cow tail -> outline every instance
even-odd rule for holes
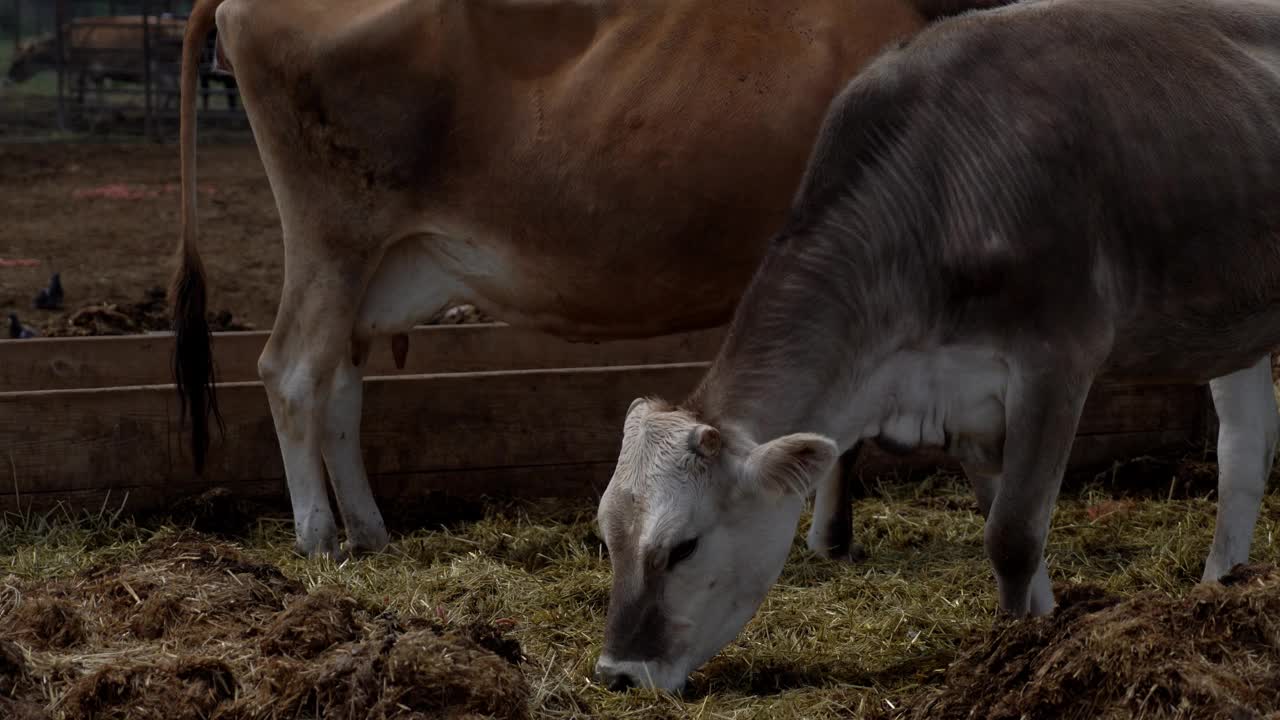
[[[209,445],[209,417],[215,418],[221,430],[224,426],[216,401],[211,335],[207,313],[207,286],[205,270],[197,247],[196,188],[196,88],[199,64],[207,35],[214,25],[215,11],[223,0],[197,0],[187,21],[183,43],[180,92],[180,168],[181,176],[179,265],[168,288],[172,328],[175,340],[172,368],[180,406],[179,419],[190,419],[191,451],[196,475],[203,473]]]

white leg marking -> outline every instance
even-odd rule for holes
[[[349,553],[381,550],[387,543],[388,537],[383,519],[369,485],[360,450],[360,430],[362,406],[362,394],[361,371],[352,365],[349,358],[344,358],[333,376],[332,388],[328,398],[323,448],[323,454],[334,487],[335,495],[346,528]]]
[[[1273,462],[1276,445],[1280,435],[1280,421],[1271,378],[1269,354],[1249,368],[1212,380],[1210,384],[1214,405],[1220,420],[1218,441],[1219,493],[1215,533],[1211,550],[1207,558],[1202,580],[1215,582],[1237,564],[1247,562],[1261,501]]]
[[[336,556],[338,549],[338,531],[325,486],[325,473],[319,441],[321,428],[316,410],[320,406],[316,396],[321,390],[304,364],[283,373],[276,371],[276,366],[269,353],[278,352],[270,344],[259,361],[259,370],[266,389],[280,446],[295,523],[296,551],[310,558],[320,555]]]

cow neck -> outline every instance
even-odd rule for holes
[[[857,437],[847,437],[863,419],[851,416],[851,410],[861,407],[872,413],[878,399],[862,396],[871,391],[866,381],[895,349],[920,332],[930,304],[918,282],[909,282],[910,277],[920,278],[919,243],[909,242],[893,228],[882,228],[877,240],[846,225],[787,237],[774,243],[739,304],[717,356],[701,383],[683,404],[704,421],[717,427],[738,429],[757,443],[795,432],[817,432],[852,443]]]

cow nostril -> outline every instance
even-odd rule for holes
[[[608,685],[609,690],[615,692],[621,692],[633,688],[636,684],[633,678],[628,674],[624,672],[615,675],[610,681]]]

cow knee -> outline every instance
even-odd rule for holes
[[[272,361],[259,359],[259,373],[270,401],[279,411],[278,429],[292,438],[301,438],[312,425],[313,421],[321,419],[317,416],[322,400],[321,395],[325,387],[325,378],[320,377],[309,364],[299,364],[285,369]]]

